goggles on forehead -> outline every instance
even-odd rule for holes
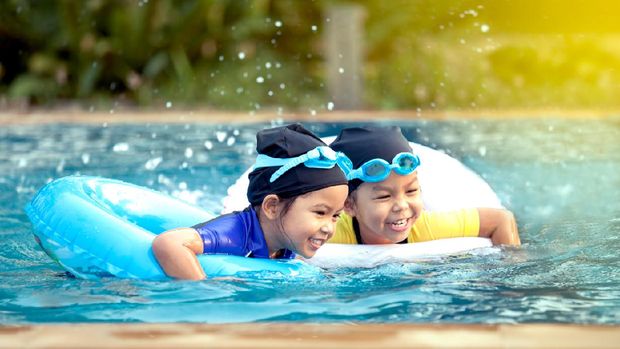
[[[386,179],[390,174],[391,170],[401,175],[407,175],[415,171],[420,164],[419,157],[409,152],[401,152],[394,157],[391,164],[384,160],[379,158],[367,161],[358,168],[347,172],[347,180],[359,179],[365,182],[380,182]]]
[[[346,174],[350,167],[351,162],[347,156],[341,152],[336,152],[328,146],[319,146],[304,154],[291,158],[275,158],[262,154],[257,156],[254,168],[273,167],[280,167],[270,178],[270,183],[272,183],[289,170],[301,164],[309,168],[329,169],[337,165]]]

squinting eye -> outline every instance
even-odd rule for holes
[[[389,198],[389,195],[382,195],[377,197],[373,198],[376,200],[383,200]]]
[[[325,214],[325,212],[323,211],[315,211],[316,214],[320,216],[324,216]]]

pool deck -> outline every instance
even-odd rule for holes
[[[210,325],[206,324],[77,324],[0,326],[0,348],[203,348],[313,348],[353,348],[358,349],[425,348],[618,348],[620,344],[620,332],[616,326],[593,326],[538,324],[512,325],[428,325],[398,324],[336,324],[258,323],[252,324]]]
[[[350,324],[273,323],[231,324],[139,324],[109,323],[103,324],[61,323],[53,324],[0,325],[0,349],[9,348],[236,348],[356,348],[564,348],[620,348],[620,325],[531,324],[506,325],[428,324]],[[219,123],[234,124],[275,121],[273,120],[311,122],[403,120],[421,119],[438,120],[494,118],[503,119],[515,119],[549,117],[553,118],[586,119],[603,118],[620,115],[620,111],[596,111],[534,110],[512,111],[438,111],[418,113],[414,111],[368,111],[301,113],[278,115],[276,111],[258,113],[217,111],[131,111],[91,112],[69,109],[58,111],[16,110],[0,111],[0,125],[27,125],[53,123]]]

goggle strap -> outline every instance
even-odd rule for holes
[[[347,156],[343,154],[345,153],[339,152],[338,151],[337,156],[336,163],[345,175],[346,177],[351,172],[351,168],[347,165],[347,160],[350,161]]]
[[[358,169],[350,170],[348,172],[345,172],[347,180],[349,181],[354,179],[358,179],[364,176],[360,176],[361,169],[359,167]]]
[[[270,178],[270,182],[272,183],[276,180],[287,171],[294,167],[295,167],[303,163],[308,160],[309,157],[307,153],[292,159],[287,159],[288,161],[275,172],[274,172]]]
[[[349,173],[352,169],[347,164],[348,158],[343,152],[337,152],[335,161],[328,158],[326,158],[322,148],[326,148],[331,151],[331,148],[324,146],[320,146],[301,155],[293,158],[275,158],[262,154],[258,154],[255,162],[254,169],[268,167],[281,167],[269,177],[271,183],[275,181],[287,171],[303,163],[310,168],[332,168],[336,163],[347,177]],[[330,163],[327,166],[322,164],[313,163],[313,161],[317,159],[326,163]],[[325,158],[325,160],[320,160],[321,158]]]
[[[258,154],[254,166],[255,169],[258,168],[270,167],[281,166],[285,165],[289,160],[289,159],[278,158],[274,158],[263,154]]]

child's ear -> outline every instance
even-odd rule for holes
[[[279,197],[277,195],[273,194],[268,194],[263,200],[261,205],[261,209],[265,216],[266,217],[271,220],[275,220],[277,217],[278,208],[278,204],[280,203]]]
[[[355,201],[353,197],[350,194],[345,201],[344,206],[344,212],[348,215],[352,217],[355,217],[356,215],[355,205]]]

